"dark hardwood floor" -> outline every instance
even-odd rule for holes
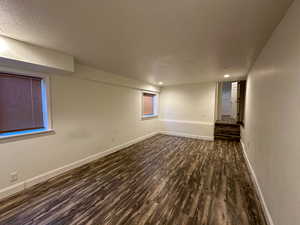
[[[21,225],[26,224],[47,225],[79,224],[86,225],[152,225],[156,224],[169,225],[266,225],[261,205],[255,192],[239,143],[219,140],[214,142],[163,135],[158,135],[79,168],[66,173],[0,202],[0,225]]]

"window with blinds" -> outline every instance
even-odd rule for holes
[[[9,74],[0,74],[0,133],[5,133],[10,132],[44,128],[43,108],[42,103],[43,100],[42,95],[42,79],[35,77],[25,76]]]
[[[146,117],[156,116],[157,115],[156,104],[156,94],[148,93],[143,93],[143,116]]]

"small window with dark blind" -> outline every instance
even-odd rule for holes
[[[157,96],[156,94],[144,92],[143,95],[142,102],[143,100],[143,112],[142,116],[145,118],[149,117],[153,117],[157,116]]]
[[[29,133],[32,131],[36,132],[42,130],[47,129],[47,114],[45,104],[46,106],[46,99],[43,98],[44,89],[43,83],[43,79],[39,77],[28,76],[0,73],[0,136],[7,136],[11,134],[15,135],[21,132]]]

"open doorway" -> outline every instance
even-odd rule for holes
[[[230,81],[226,82],[219,82],[218,85],[218,116],[217,120],[226,122],[231,123],[243,123],[244,115],[245,94],[246,86],[246,81]]]

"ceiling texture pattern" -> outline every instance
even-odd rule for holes
[[[79,63],[89,65],[106,71],[156,84],[161,80],[167,85],[212,81],[223,79],[223,74],[231,74],[233,79],[244,77],[273,31],[284,15],[293,0],[164,0],[91,0],[87,1],[79,0],[51,0],[47,1],[35,0],[0,0],[0,34],[33,44],[60,51],[74,56]]]

